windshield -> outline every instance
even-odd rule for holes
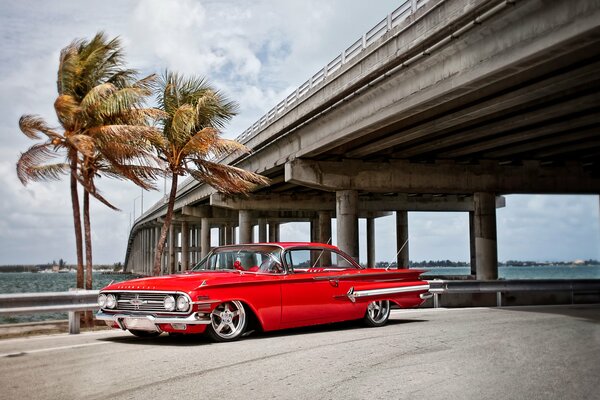
[[[192,269],[196,271],[205,270],[233,270],[268,273],[283,273],[283,268],[280,261],[281,250],[279,247],[265,246],[241,246],[239,247],[230,247],[216,248],[204,259]]]

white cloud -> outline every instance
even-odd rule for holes
[[[211,1],[180,0],[94,1],[65,0],[60,2],[28,1],[0,2],[0,134],[3,140],[0,155],[0,264],[11,262],[45,262],[53,258],[74,259],[71,211],[67,182],[30,185],[25,189],[16,178],[14,166],[19,154],[33,143],[17,130],[18,117],[26,113],[39,114],[51,124],[57,124],[52,106],[56,93],[55,81],[59,50],[76,38],[89,38],[99,30],[105,30],[109,36],[121,35],[130,65],[146,74],[170,69],[187,74],[204,75],[226,94],[240,103],[240,113],[226,130],[229,137],[238,135],[374,25],[397,5],[392,3],[336,0],[325,2],[314,0],[292,1],[259,0],[251,2],[235,0]],[[598,250],[600,239],[597,195],[585,197],[509,196],[507,207],[498,211],[499,254],[501,259],[520,258],[545,259],[600,258]],[[409,246],[412,260],[445,259],[468,260],[468,219],[465,213],[410,213]],[[116,213],[93,201],[92,222],[96,261],[106,263],[123,260],[130,218],[135,203],[139,214],[140,190],[131,184],[101,179],[102,192],[124,211]],[[376,221],[378,260],[391,260],[395,254],[395,229],[393,216]],[[288,240],[308,240],[308,224],[284,224],[281,238]],[[144,198],[145,208],[160,198],[161,193],[147,193]]]

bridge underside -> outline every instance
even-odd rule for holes
[[[252,225],[259,224],[257,240],[278,240],[278,224],[294,220],[311,221],[311,240],[328,241],[331,237],[331,218],[337,218],[338,246],[358,258],[358,218],[367,218],[368,265],[374,265],[373,218],[396,212],[398,251],[408,238],[407,211],[455,211],[470,212],[472,273],[481,279],[496,279],[497,273],[495,208],[503,205],[501,195],[515,193],[600,194],[600,1],[551,2],[536,0],[509,2],[494,0],[429,2],[415,18],[380,40],[375,49],[333,75],[295,108],[245,143],[255,150],[249,157],[231,157],[224,161],[269,176],[272,185],[259,189],[247,199],[217,195],[205,184],[181,191],[177,205],[182,253],[189,253],[189,245],[205,254],[210,245],[206,230],[211,226],[221,227],[221,243],[232,243],[231,227],[238,225],[240,242],[252,241]],[[408,264],[408,247],[399,252],[398,264]],[[138,227],[154,223],[157,216],[149,215]],[[188,230],[190,225],[197,225],[203,233]],[[152,243],[152,234],[145,241]]]

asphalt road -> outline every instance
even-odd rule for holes
[[[494,309],[415,310],[395,311],[389,324],[381,328],[363,328],[356,324],[346,324],[253,335],[235,343],[214,344],[201,337],[162,337],[146,340],[116,330],[76,335],[57,335],[0,340],[0,399],[153,399],[157,398],[216,399],[414,399],[600,399],[600,306],[583,306],[526,307]]]

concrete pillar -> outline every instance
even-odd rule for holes
[[[396,212],[396,241],[397,243],[396,252],[400,252],[397,257],[397,262],[398,268],[408,268],[409,264],[409,245],[407,241],[409,237],[408,236],[408,212],[406,211],[400,210]],[[402,251],[399,250],[402,248]]]
[[[225,225],[221,225],[218,227],[219,237],[219,246],[227,245],[226,244],[226,227]]]
[[[318,242],[324,243],[331,244],[332,240],[331,223],[331,211],[319,211],[318,216]],[[323,253],[321,262],[321,266],[331,266],[331,253]]]
[[[169,239],[169,263],[168,261],[169,269],[169,273],[171,274],[175,273],[176,268],[175,267],[176,262],[175,241],[175,228],[173,223],[172,223],[169,228],[169,233],[168,231]]]
[[[248,243],[252,243],[252,232],[253,228],[251,211],[247,210],[239,210],[239,243],[241,244]]]
[[[319,211],[318,216],[318,241],[322,243],[326,243],[331,244],[332,237],[331,228],[331,211]]]
[[[477,274],[476,269],[477,262],[476,261],[475,238],[475,223],[474,212],[470,210],[469,215],[469,229],[470,241],[469,239],[470,245],[470,270],[471,270],[470,274],[474,276]]]
[[[280,240],[280,232],[279,228],[280,226],[278,222],[270,221],[269,224],[269,241],[272,242],[279,242]]]
[[[223,227],[225,236],[224,240],[224,244],[229,245],[234,243],[233,236],[233,230],[231,224],[225,224]]]
[[[476,266],[476,278],[482,280],[494,280],[498,278],[497,245],[495,195],[496,194],[479,192],[474,194],[474,224],[475,244]]]
[[[318,218],[311,218],[310,223],[310,242],[319,242],[319,222]]]
[[[189,265],[190,261],[189,258],[190,254],[189,247],[190,240],[189,235],[190,232],[188,224],[185,220],[181,226],[181,247],[182,255],[181,257],[182,271],[185,271],[189,269]]]
[[[336,205],[337,227],[337,244],[340,249],[358,261],[359,257],[358,222],[358,192],[354,190],[344,190],[336,192]]]
[[[210,222],[208,218],[202,218],[201,223],[201,231],[200,233],[201,239],[200,238],[201,255],[202,260],[209,252],[210,250]]]
[[[375,254],[375,218],[371,217],[366,218],[366,223],[367,233],[366,231],[367,239],[367,268],[375,268],[376,259]]]
[[[263,243],[267,242],[267,223],[266,219],[262,218],[261,217],[258,221],[258,233],[259,239],[258,237],[258,242]]]

